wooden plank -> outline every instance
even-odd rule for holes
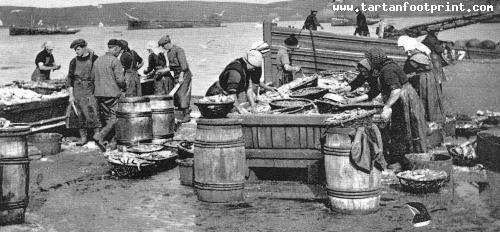
[[[243,127],[243,133],[245,144],[245,148],[248,149],[254,148],[253,136],[252,132],[252,128],[250,127]]]
[[[316,149],[315,145],[314,134],[314,128],[312,127],[306,127],[307,131],[307,148],[312,149]]]
[[[251,147],[256,148],[260,148],[259,146],[259,142],[258,131],[256,127],[253,127],[251,128],[252,132],[252,136],[253,146]]]
[[[272,137],[271,128],[269,127],[257,127],[258,139],[259,148],[272,148]]]
[[[289,127],[285,127],[286,141],[286,147],[289,148],[300,148],[300,131],[298,126],[287,126]]]
[[[248,159],[247,162],[248,167],[264,167],[285,168],[307,168],[311,165],[317,162],[316,160],[285,160],[287,159],[282,160],[260,159]]]
[[[309,148],[308,146],[307,131],[307,127],[299,127],[299,138],[300,148],[304,149]]]
[[[234,116],[243,120],[242,125],[247,126],[259,126],[259,127],[272,125],[283,126],[323,126],[325,125],[324,121],[328,118],[332,116],[331,114],[313,115],[301,115],[297,114],[283,115],[285,114],[275,115],[254,114],[250,115],[236,115]]]
[[[320,149],[321,147],[320,139],[322,134],[321,128],[319,127],[315,127],[314,130],[314,141],[315,145],[314,145],[316,149]]]
[[[319,150],[311,149],[245,149],[246,159],[283,159],[296,160],[300,159],[309,160],[322,160],[324,156]]]
[[[286,135],[285,131],[285,127],[271,127],[272,135],[273,148],[287,148],[286,143],[286,139],[285,135]]]

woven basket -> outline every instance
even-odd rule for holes
[[[193,146],[193,142],[187,141],[182,141],[178,146],[178,151],[179,159],[193,158],[194,157]]]
[[[453,164],[458,166],[473,167],[477,162],[477,160],[472,158],[468,158],[464,156],[457,153],[453,148],[457,147],[457,145],[447,145],[446,147],[453,160]]]
[[[303,83],[296,87],[289,89],[292,91],[293,91],[304,88],[309,87],[314,87],[318,86],[318,77],[316,77],[311,80],[307,82]]]
[[[314,103],[311,100],[307,99],[297,98],[293,98],[295,99],[279,99],[271,101],[269,104],[270,105],[272,110],[279,109],[289,108],[293,107],[302,106],[306,110],[310,109],[314,107]],[[282,104],[286,102],[295,103],[297,104],[293,105],[291,105],[289,106]]]
[[[303,89],[297,90],[293,92],[289,95],[292,98],[302,98],[306,99],[313,100],[321,98],[327,93],[330,91],[327,89],[316,87],[309,87]]]
[[[341,111],[341,109],[338,105],[331,102],[330,101],[316,100],[314,102],[318,108],[319,113],[322,114],[326,114],[335,113]]]
[[[229,112],[233,109],[234,101],[230,101],[232,102],[216,103],[205,103],[197,102],[199,103],[194,103],[198,108],[202,116],[206,118],[222,118],[226,117]]]
[[[404,191],[405,191],[418,194],[423,193],[438,192],[441,187],[446,183],[447,178],[443,178],[434,180],[424,181],[419,181],[402,177],[397,175],[397,177]]]
[[[132,166],[119,164],[111,162],[108,159],[108,163],[112,166],[111,167],[110,171],[111,175],[121,178],[141,178],[148,177],[152,175],[157,172],[155,165],[153,164],[145,165],[141,165],[139,169],[137,166]]]

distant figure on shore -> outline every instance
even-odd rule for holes
[[[99,133],[94,134],[93,138],[100,149],[104,152],[106,149],[103,142],[109,133],[114,130],[114,127],[117,120],[116,113],[118,106],[119,99],[121,98],[126,90],[127,84],[123,75],[123,67],[117,57],[121,52],[121,47],[122,45],[120,41],[112,38],[108,43],[108,52],[104,55],[97,58],[92,69],[91,77],[94,81],[95,88],[94,93],[97,100],[101,117],[101,122],[104,126]],[[116,140],[112,138],[112,147],[116,144]]]
[[[133,50],[128,47],[128,42],[124,40],[120,40],[122,52],[123,52],[120,58],[120,61],[124,69],[124,76],[127,83],[127,87],[125,96],[128,97],[142,96],[142,92],[141,88],[140,79],[137,71],[143,66],[143,59]]]
[[[55,62],[52,52],[53,52],[54,46],[52,42],[51,41],[47,41],[42,44],[42,46],[40,46],[44,49],[36,55],[35,62],[36,68],[32,74],[31,79],[33,81],[46,81],[50,80],[50,74],[52,70],[56,70],[60,69],[61,65],[56,65]]]
[[[85,40],[81,39],[76,39],[70,44],[70,48],[75,50],[76,56],[70,62],[66,85],[69,92],[69,101],[73,109],[67,119],[67,128],[71,128],[78,129],[81,139],[76,145],[81,146],[85,145],[88,141],[87,131],[92,129],[94,134],[98,133],[101,126],[97,101],[94,95],[94,81],[91,77],[91,71],[95,61],[98,57],[94,52],[87,48],[87,44]]]
[[[311,30],[315,31],[317,30],[317,26],[321,27],[322,30],[324,30],[324,28],[318,21],[316,17],[317,13],[317,11],[316,10],[312,10],[311,13],[306,19],[303,26],[303,29]]]
[[[369,36],[370,33],[369,32],[367,21],[365,16],[362,11],[359,7],[357,7],[353,10],[355,11],[357,15],[356,20],[357,20],[356,24],[356,28],[354,33],[354,37],[355,36],[359,34],[361,36]]]

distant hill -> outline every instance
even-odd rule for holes
[[[0,19],[6,25],[30,25],[42,19],[45,25],[97,25],[100,21],[107,25],[125,25],[127,18],[126,13],[132,16],[143,19],[153,19],[192,20],[201,19],[205,16],[224,11],[222,19],[226,22],[257,22],[278,17],[282,20],[304,20],[312,9],[320,10],[319,18],[328,21],[334,13],[328,10],[327,5],[332,0],[294,0],[267,4],[256,4],[223,2],[169,1],[165,2],[131,3],[103,4],[101,8],[93,6],[86,6],[54,9],[22,7],[0,6]],[[412,16],[431,15],[427,12],[378,12],[384,16]],[[486,4],[489,0],[448,0],[451,4],[463,2],[467,6],[474,4]],[[362,1],[367,4],[376,3],[380,4],[381,0],[344,0],[345,4],[359,5]],[[436,3],[445,4],[441,0],[411,0],[410,4]],[[403,0],[387,0],[385,4],[402,4]],[[432,14],[435,16],[457,14],[456,12],[445,12],[447,13]]]

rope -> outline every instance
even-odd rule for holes
[[[310,34],[311,41],[312,45],[313,53],[314,63],[315,73],[317,73],[317,57],[316,53],[315,44],[314,42],[312,30],[309,30]]]

